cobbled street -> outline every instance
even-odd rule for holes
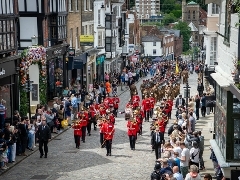
[[[39,179],[62,180],[70,180],[74,179],[85,180],[94,180],[98,179],[105,180],[149,180],[155,164],[155,157],[154,152],[151,152],[149,123],[144,121],[143,128],[143,135],[138,137],[135,151],[130,150],[127,133],[126,122],[124,119],[124,114],[119,114],[116,119],[115,134],[113,141],[112,156],[106,156],[106,150],[101,148],[100,149],[99,135],[99,131],[92,131],[92,135],[86,137],[86,143],[81,143],[80,149],[75,148],[72,129],[68,130],[49,143],[49,152],[47,160],[44,158],[40,159],[38,151],[25,159],[0,177],[3,180],[18,180]],[[125,109],[125,105],[130,97],[129,90],[120,95],[120,104],[119,111],[123,111]],[[190,76],[189,81],[192,90],[191,95],[194,95],[196,87],[196,83],[197,75],[195,74]],[[137,85],[138,89],[143,80],[141,80]],[[175,108],[172,113],[172,118],[174,118],[175,112]],[[183,88],[181,84],[181,94],[183,92]]]

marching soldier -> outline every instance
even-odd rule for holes
[[[139,128],[138,125],[138,124],[134,118],[130,120],[127,122],[128,133],[130,144],[130,146],[131,150],[135,150],[135,146],[137,133]]]
[[[104,137],[104,141],[107,151],[106,157],[107,156],[111,156],[112,141],[113,137],[115,131],[114,126],[110,121],[109,119],[106,119],[106,123],[103,125],[103,129],[102,129]]]
[[[118,110],[120,101],[119,96],[118,98],[116,94],[115,97],[113,99],[113,103],[114,103],[113,107],[114,109],[113,113],[115,116],[116,118],[117,116]]]
[[[99,117],[99,121],[98,119],[99,123],[98,126],[100,127],[100,131],[99,129],[100,135],[100,140],[101,148],[104,148],[105,146],[105,144],[103,136],[103,129],[105,122],[106,124],[106,119],[102,117]]]
[[[152,92],[149,98],[150,105],[150,109],[149,114],[152,119],[153,114],[153,110],[155,105],[155,98],[152,96],[154,95]]]
[[[188,73],[187,69],[185,69],[182,71],[183,83],[183,84],[187,84],[186,83],[189,77],[189,71]]]
[[[130,95],[131,97],[136,94],[138,94],[137,88],[135,84],[133,83],[134,84],[130,85]]]
[[[72,127],[74,130],[74,136],[76,147],[77,148],[79,149],[80,145],[80,139],[82,135],[82,129],[81,131],[82,126],[81,121],[78,120],[76,121],[75,122],[72,126]]]
[[[137,95],[133,95],[131,99],[133,107],[133,109],[137,109],[135,108],[139,107],[140,97]]]
[[[146,96],[146,98],[142,100],[142,106],[144,111],[145,117],[145,121],[148,121],[149,123],[149,116],[150,114],[149,113],[151,108],[150,101],[148,98],[148,96]]]
[[[82,129],[81,127],[82,133],[82,140],[84,144],[85,142],[86,133],[86,129],[88,122],[89,118],[88,113],[86,110],[85,112],[83,108],[81,112],[79,115],[80,120],[82,124]]]

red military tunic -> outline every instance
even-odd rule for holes
[[[131,135],[136,136],[138,131],[139,131],[139,127],[137,123],[138,122],[133,122],[129,121],[127,122],[128,132],[128,136],[133,136]]]
[[[99,109],[99,112],[101,116],[102,116],[106,114],[106,109],[107,108],[103,107]]]
[[[115,117],[113,113],[112,112],[109,116],[109,119],[112,124],[115,124]]]
[[[113,107],[114,105],[114,99],[110,97],[109,97],[108,101],[108,105],[109,107]]]
[[[86,110],[83,114],[82,121],[82,125],[83,127],[87,126],[89,119],[88,111],[87,113]]]
[[[138,95],[134,95],[132,98],[133,107],[135,108],[139,106],[140,98]]]
[[[96,115],[95,105],[91,105],[89,109],[90,114],[91,118],[95,117]]]
[[[109,123],[106,123],[103,125],[103,129],[102,130],[104,135],[104,139],[107,140],[112,140],[113,139],[113,135],[115,131],[114,126],[111,122],[107,122]]]
[[[149,97],[150,105],[151,109],[153,109],[155,105],[155,98],[153,97]]]
[[[100,128],[99,132],[102,133],[103,133],[103,130],[104,124],[107,122],[101,121],[98,126],[100,127]]]
[[[120,101],[121,100],[117,97],[114,97],[113,100],[114,104],[114,108],[117,109],[118,109]]]
[[[74,135],[78,136],[82,136],[82,129],[81,131],[82,126],[81,123],[79,123],[72,126],[72,127],[74,130]]]
[[[149,111],[151,107],[150,102],[151,101],[147,98],[148,99],[144,99],[142,102],[143,110],[145,111]]]
[[[161,119],[157,121],[158,127],[159,125],[159,130],[161,133],[165,133],[165,125],[164,120]]]

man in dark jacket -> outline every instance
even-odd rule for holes
[[[47,120],[42,120],[42,124],[38,127],[37,136],[37,137],[39,140],[39,145],[40,157],[41,159],[44,154],[43,153],[43,148],[42,148],[44,144],[44,148],[45,158],[47,158],[48,148],[48,143],[51,138],[51,132],[49,127],[47,126],[46,121]]]
[[[22,119],[21,117],[21,122],[18,126],[18,129],[20,134],[21,146],[21,150],[22,156],[27,156],[25,153],[26,148],[27,146],[28,130],[26,123],[26,119],[28,119],[27,117],[23,117]]]

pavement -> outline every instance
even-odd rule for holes
[[[44,158],[40,159],[37,149],[31,155],[20,160],[18,158],[24,158],[18,156],[17,161],[19,163],[13,164],[11,168],[0,175],[0,179],[9,180],[19,180],[38,179],[61,180],[72,180],[74,179],[89,180],[97,179],[102,180],[149,180],[155,164],[155,154],[151,151],[150,138],[150,123],[144,122],[143,126],[143,135],[138,137],[135,151],[130,150],[128,137],[127,134],[126,122],[123,115],[120,114],[116,119],[115,134],[113,141],[112,156],[106,156],[106,149],[100,148],[99,135],[99,131],[92,131],[92,135],[86,137],[86,143],[81,142],[80,149],[76,149],[75,146],[73,136],[73,131],[71,128],[55,137],[49,144],[49,152],[47,160]],[[213,174],[213,166],[210,160],[209,140],[213,137],[210,132],[213,122],[213,116],[212,114],[197,121],[196,128],[202,131],[205,138],[205,147],[204,156],[206,171],[201,171],[201,175],[208,173]],[[127,88],[123,87],[124,91],[118,91],[120,99],[120,104],[119,111],[123,111],[130,97],[130,94]],[[189,84],[191,88],[191,95],[196,95],[196,86],[197,74],[192,74],[189,79]],[[137,83],[138,88],[144,78]],[[171,119],[168,126],[170,126],[174,119]],[[183,94],[183,87],[181,87],[181,94]],[[175,114],[175,109],[173,109],[173,114]]]

